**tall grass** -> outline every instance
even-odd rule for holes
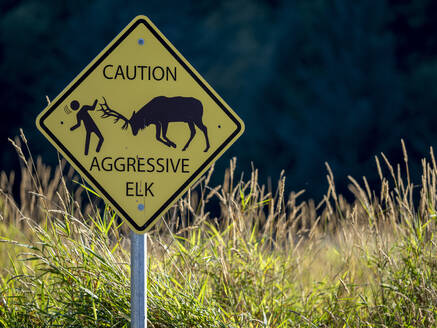
[[[383,154],[375,160],[381,184],[374,192],[363,177],[361,183],[350,177],[350,189],[354,196],[354,202],[348,202],[336,192],[333,174],[327,165],[328,191],[320,203],[303,200],[302,191],[285,195],[285,175],[281,173],[275,191],[258,182],[258,172],[255,168],[247,178],[235,176],[236,160],[232,160],[220,186],[209,186],[213,168],[163,217],[148,235],[149,251],[149,327],[436,327],[437,310],[436,201],[437,169],[432,149],[429,160],[423,160],[421,185],[412,185],[408,168],[408,157],[404,146],[404,164],[392,166]],[[13,199],[11,186],[15,177],[2,172],[0,178],[0,327],[129,327],[130,299],[129,244],[127,225],[120,224],[111,208],[103,203],[62,160],[53,173],[39,159],[35,161],[23,150],[29,150],[24,134],[12,142],[23,162],[20,185],[20,200]],[[220,215],[210,211],[219,205]]]

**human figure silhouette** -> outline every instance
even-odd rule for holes
[[[96,152],[99,152],[104,140],[103,136],[92,118],[88,112],[89,111],[94,111],[98,101],[97,98],[91,106],[87,105],[83,105],[77,113],[77,124],[76,124],[70,128],[70,132],[76,129],[81,125],[82,121],[86,130],[85,153],[85,155],[88,155],[91,134],[95,133],[99,139],[99,142],[96,149]],[[73,100],[70,104],[71,109],[75,111],[79,110],[80,104],[77,100]]]

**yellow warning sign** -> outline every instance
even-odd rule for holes
[[[36,121],[39,129],[45,136],[85,178],[134,230],[141,233],[148,231],[156,220],[160,218],[232,143],[243,133],[244,125],[242,121],[152,23],[147,17],[138,16],[66,87],[38,117]]]

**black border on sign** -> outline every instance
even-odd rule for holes
[[[118,38],[106,52],[102,54],[92,66],[85,72],[81,76],[42,116],[39,123],[41,127],[52,139],[56,144],[74,163],[82,172],[104,195],[132,226],[139,231],[143,231],[159,217],[167,206],[174,201],[187,186],[196,179],[202,170],[208,166],[214,159],[232,140],[242,129],[241,124],[226,107],[211,91],[175,52],[172,48],[155,30],[144,18],[140,18],[124,33]],[[90,73],[94,71],[99,65],[140,23],[143,23],[146,27],[155,37],[172,55],[179,63],[203,89],[238,127],[218,148],[187,180],[149,219],[143,226],[139,226],[135,222],[98,182],[94,178],[44,124],[44,120],[77,88]]]

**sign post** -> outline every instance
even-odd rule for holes
[[[132,327],[146,327],[147,265],[147,248],[145,234],[173,205],[244,132],[244,123],[238,116],[166,38],[146,16],[137,16],[105,48],[37,117],[36,126],[66,159],[131,228],[132,316]]]
[[[133,231],[130,232],[131,242],[131,328],[147,328],[147,234],[138,234]]]

